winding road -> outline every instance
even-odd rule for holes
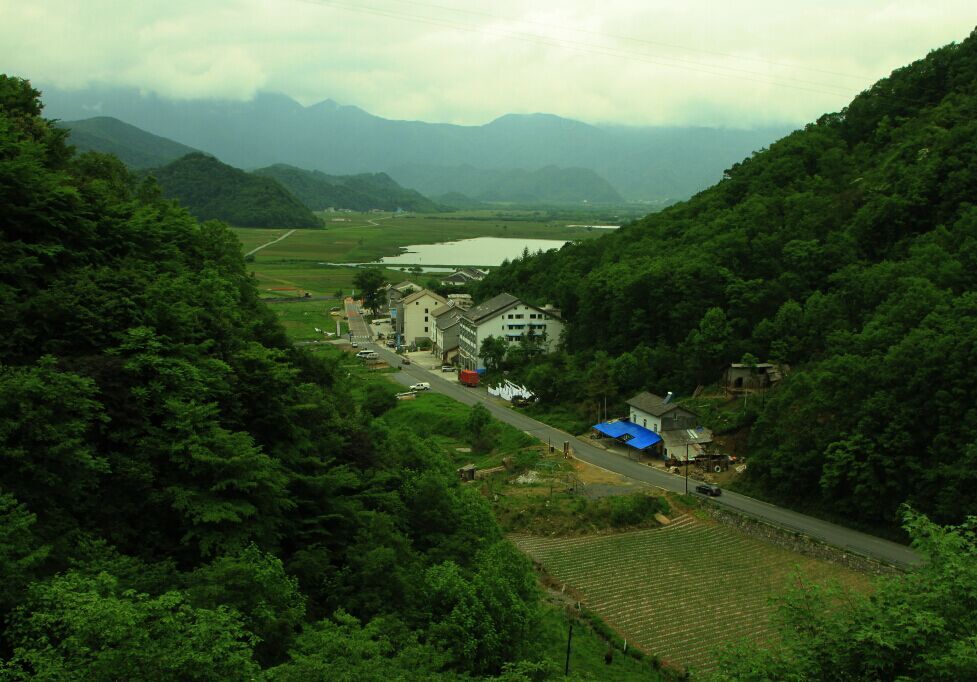
[[[561,449],[564,441],[569,442],[575,456],[584,462],[638,481],[680,494],[686,490],[686,479],[682,476],[671,474],[589,444],[567,433],[529,417],[489,397],[485,389],[465,387],[417,365],[408,365],[391,377],[397,382],[406,386],[422,381],[429,382],[432,389],[467,405],[482,404],[496,418]],[[845,551],[864,556],[901,568],[907,568],[919,563],[920,556],[909,547],[771,504],[737,493],[724,490],[720,497],[710,499],[712,503],[771,524],[786,530],[803,534]],[[353,301],[347,301],[350,328],[355,338],[365,340],[369,330]],[[400,366],[400,356],[380,345],[371,344],[390,366]]]

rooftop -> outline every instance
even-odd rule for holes
[[[665,399],[649,392],[645,391],[629,399],[626,403],[646,413],[659,417],[675,409],[682,409],[692,414],[696,414],[691,410],[677,405],[673,402],[665,402]]]
[[[502,293],[478,305],[473,307],[464,313],[464,317],[476,323],[486,318],[498,313],[519,302],[519,298],[507,293]]]
[[[436,293],[426,289],[422,289],[403,298],[401,302],[405,305],[412,303],[426,295],[432,298],[443,305],[447,303],[447,300]]]

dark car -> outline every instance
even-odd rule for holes
[[[720,496],[722,491],[720,487],[712,484],[698,484],[695,489],[698,493],[705,495],[714,497],[716,496]]]

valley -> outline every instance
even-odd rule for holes
[[[282,292],[269,292],[271,287],[295,287],[294,295],[332,295],[340,289],[350,292],[356,269],[343,263],[368,263],[386,256],[395,256],[410,244],[434,244],[481,237],[491,237],[518,240],[590,240],[600,236],[606,231],[592,228],[592,223],[631,218],[628,214],[559,210],[484,209],[431,214],[376,212],[321,212],[317,214],[323,222],[324,229],[296,229],[287,239],[267,246],[250,256],[248,266],[257,279],[264,296],[279,296]],[[231,228],[241,241],[244,254],[279,237],[288,229]],[[378,264],[389,282],[408,280],[424,283],[432,276],[411,270],[411,266],[384,267]]]

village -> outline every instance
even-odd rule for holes
[[[408,280],[386,286],[386,315],[377,315],[369,326],[369,336],[400,354],[401,362],[438,374],[443,379],[475,387],[488,370],[483,344],[487,338],[497,339],[506,345],[522,342],[543,353],[554,350],[566,327],[560,310],[549,304],[537,306],[503,292],[475,306],[468,293],[449,293],[446,297]],[[663,397],[643,390],[626,400],[627,412],[623,414],[602,413],[585,436],[590,444],[647,465],[710,484],[726,484],[747,468],[744,460],[728,452],[695,411],[674,401],[671,391]],[[717,380],[723,395],[732,398],[765,392],[780,381],[783,369],[776,364],[759,363],[731,363]],[[486,387],[488,394],[515,407],[525,407],[538,399],[529,389],[504,378],[496,378]],[[440,285],[462,285],[482,279],[486,273],[475,268],[462,268],[442,278]],[[376,353],[360,352],[360,358],[376,361]],[[413,398],[413,391],[400,394],[401,399]],[[465,471],[464,476],[474,475],[475,471]],[[718,489],[706,494],[719,494]]]

